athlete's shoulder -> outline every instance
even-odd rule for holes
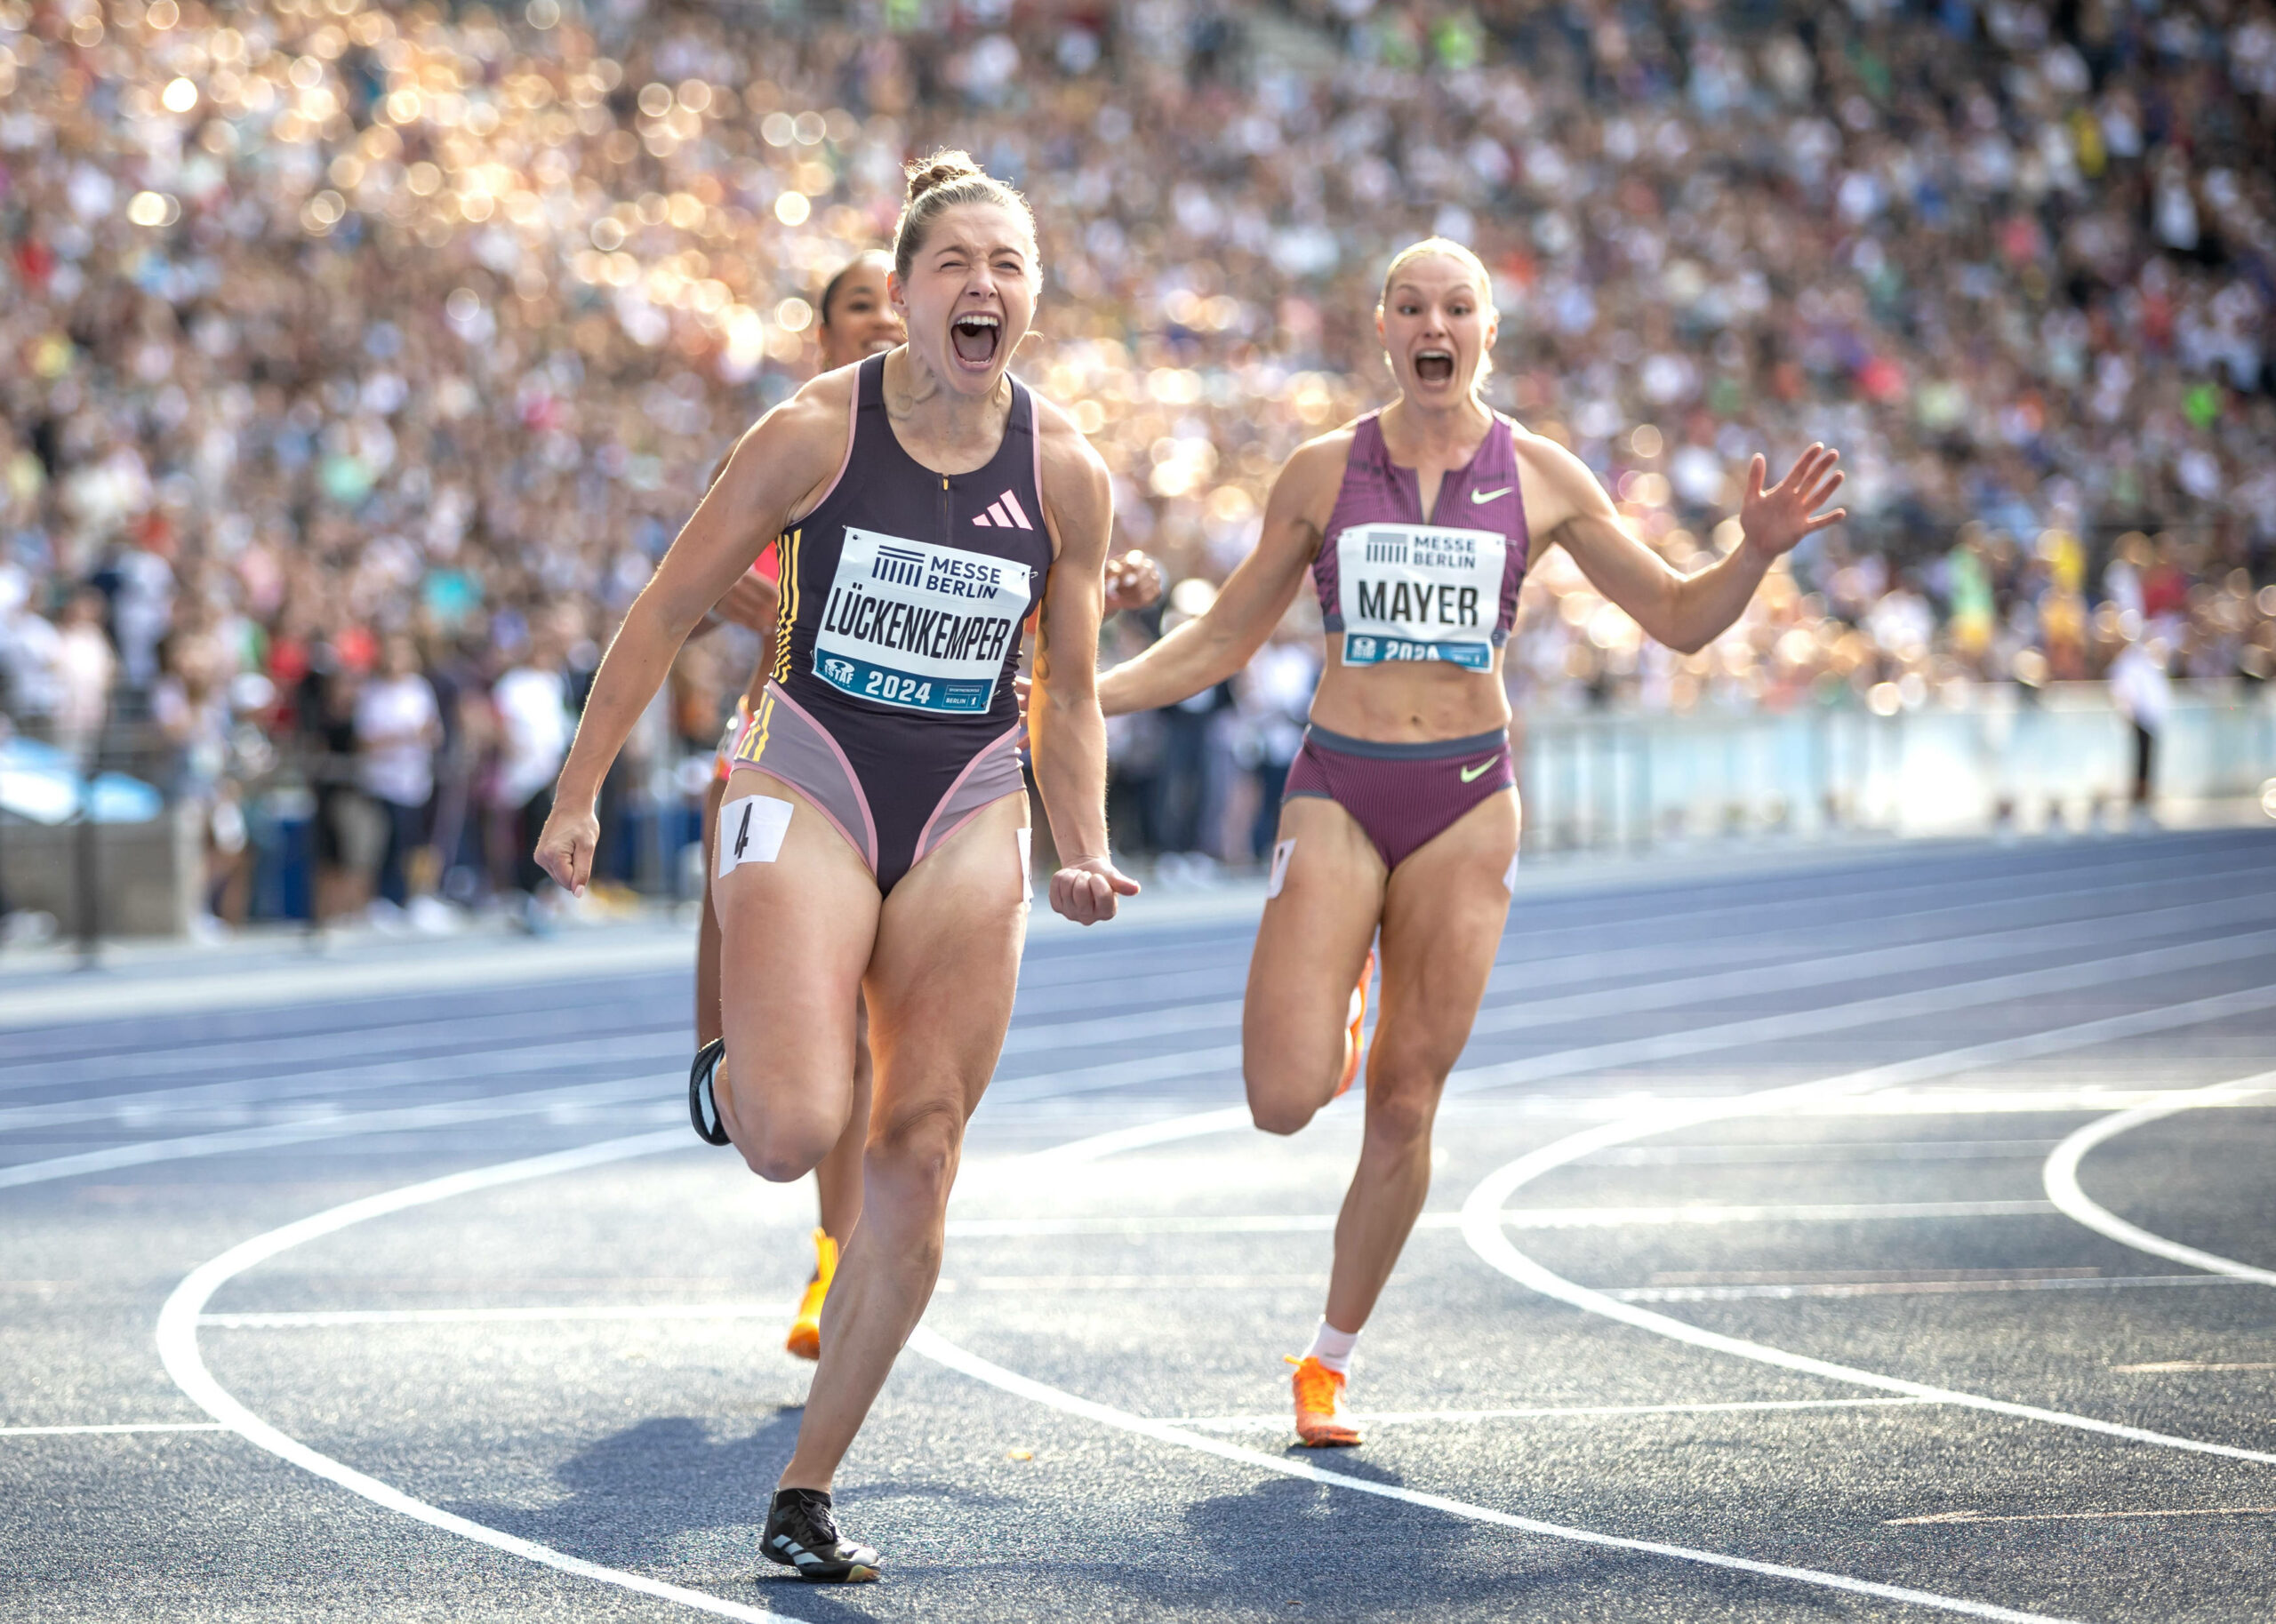
[[[1066,412],[1038,392],[1030,389],[1043,487],[1041,493],[1047,503],[1066,510],[1086,509],[1096,504],[1111,504],[1111,477],[1106,460]]]
[[[836,467],[844,455],[854,381],[848,368],[813,379],[759,417],[739,438],[724,475],[747,474],[757,465],[772,463],[801,469],[811,464],[822,467],[823,473]]]
[[[1276,492],[1284,500],[1293,499],[1301,509],[1325,522],[1348,468],[1356,436],[1357,420],[1318,436],[1299,444],[1284,464],[1276,484]]]
[[[1575,516],[1609,508],[1610,498],[1586,462],[1558,440],[1531,431],[1514,420],[1503,419],[1509,424],[1519,475],[1529,488],[1527,515],[1538,528],[1552,528]]]

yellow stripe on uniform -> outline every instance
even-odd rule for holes
[[[777,539],[779,597],[776,651],[772,679],[779,684],[789,680],[791,640],[800,605],[798,553],[803,532],[802,528],[787,532]]]
[[[754,723],[746,729],[735,754],[734,760],[739,764],[757,765],[766,744],[774,702],[769,692],[763,695],[760,707]]]

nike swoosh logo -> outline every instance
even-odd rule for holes
[[[1491,491],[1483,492],[1472,491],[1470,494],[1470,500],[1475,505],[1480,505],[1507,494],[1515,487],[1506,486]]]
[[[1473,781],[1495,764],[1494,757],[1472,766],[1464,768],[1460,771],[1461,780],[1465,784]]]

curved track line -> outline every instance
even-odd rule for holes
[[[232,1277],[283,1252],[370,1219],[482,1189],[683,1148],[688,1140],[685,1127],[591,1144],[574,1149],[475,1169],[353,1201],[250,1238],[194,1269],[168,1297],[157,1319],[156,1340],[166,1370],[184,1392],[218,1421],[260,1449],[391,1511],[485,1546],[575,1576],[683,1604],[717,1616],[748,1621],[783,1620],[787,1615],[593,1563],[480,1524],[422,1501],[295,1440],[256,1415],[220,1385],[204,1365],[197,1342],[198,1318],[213,1293]]]
[[[2194,1108],[2228,1105],[2269,1091],[2276,1083],[2276,1072],[2264,1072],[2231,1083],[2214,1085],[2172,1100],[2116,1113],[2080,1128],[2059,1144],[2045,1163],[2041,1179],[2049,1200],[2066,1215],[2085,1227],[2140,1251],[2214,1273],[2276,1287],[2276,1271],[2219,1256],[2162,1237],[2125,1220],[2087,1196],[2078,1180],[2079,1166],[2087,1151],[2120,1134],[2162,1117]]]
[[[212,1294],[235,1276],[296,1246],[374,1218],[486,1188],[684,1148],[685,1131],[673,1129],[464,1172],[353,1201],[250,1238],[196,1268],[170,1295],[158,1317],[157,1341],[168,1372],[187,1394],[224,1426],[268,1452],[397,1513],[486,1546],[582,1578],[676,1602],[718,1616],[747,1620],[776,1620],[787,1616],[589,1562],[443,1510],[305,1445],[255,1415],[215,1380],[203,1362],[196,1335]],[[925,1357],[1033,1402],[1155,1440],[1294,1477],[1549,1538],[1661,1556],[2013,1624],[2067,1624],[2042,1615],[1826,1572],[1539,1521],[1437,1495],[1353,1477],[1253,1451],[1186,1428],[1102,1405],[983,1360],[920,1325],[908,1345]]]
[[[1886,1068],[1740,1097],[1664,1108],[1639,1121],[1609,1124],[1567,1136],[1495,1171],[1475,1188],[1462,1207],[1462,1232],[1473,1251],[1492,1267],[1535,1291],[1583,1309],[1685,1343],[1804,1373],[1944,1404],[2184,1451],[2276,1466],[2276,1453],[2202,1441],[2089,1417],[1963,1392],[1834,1363],[1717,1332],[1583,1286],[1555,1273],[1514,1247],[1502,1222],[1502,1212],[1516,1191],[1532,1180],[1605,1147],[1716,1120],[1758,1114],[1815,1095],[1862,1089],[1895,1068]],[[2040,1036],[2038,1053],[2098,1040],[2079,1036],[2134,1019],[2117,1017]],[[1980,1065],[1982,1053],[2007,1046],[1995,1043],[1932,1058],[1946,1072]],[[2066,1033],[2072,1041],[2052,1044]]]
[[[2040,1621],[2048,1616],[1819,1571],[1771,1564],[1692,1548],[1623,1537],[1565,1524],[1540,1521],[1435,1494],[1326,1470],[1309,1463],[1254,1451],[1179,1426],[1107,1406],[1031,1379],[981,1358],[920,1324],[907,1345],[912,1351],[968,1377],[1039,1404],[1126,1432],[1289,1477],[1414,1505],[1471,1521],[1490,1524],[1538,1536],[1665,1557],[1989,1620]]]

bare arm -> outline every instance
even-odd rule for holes
[[[598,830],[593,808],[601,781],[695,625],[749,568],[764,545],[807,504],[837,468],[844,448],[846,380],[826,377],[809,385],[749,431],[632,605],[601,664],[557,787],[555,805],[539,844],[537,860],[558,884],[580,891],[590,872]]]
[[[1805,536],[1846,517],[1845,509],[1814,514],[1839,488],[1838,453],[1815,444],[1804,453],[1783,483],[1764,491],[1765,460],[1758,455],[1751,462],[1742,514],[1743,542],[1728,555],[1692,576],[1681,575],[1627,529],[1606,492],[1584,464],[1552,442],[1532,440],[1527,448],[1549,474],[1552,498],[1567,515],[1551,532],[1551,538],[1565,546],[1591,585],[1635,620],[1647,635],[1682,652],[1696,652],[1735,622],[1775,559],[1792,548]]]
[[[1341,452],[1327,439],[1301,446],[1274,482],[1257,545],[1233,572],[1206,613],[1182,625],[1134,659],[1112,669],[1099,681],[1100,701],[1105,715],[1120,715],[1173,704],[1225,680],[1245,667],[1277,626],[1298,591],[1321,538],[1316,511],[1332,466],[1340,472]]]
[[[1078,433],[1053,422],[1046,429],[1043,467],[1046,521],[1058,548],[1038,620],[1028,721],[1035,776],[1062,864],[1050,883],[1050,903],[1062,916],[1085,925],[1114,916],[1118,896],[1135,894],[1139,886],[1116,872],[1110,860],[1104,812],[1106,769],[1105,730],[1096,692],[1097,639],[1102,613],[1104,563],[1111,526],[1111,487],[1102,462]]]

